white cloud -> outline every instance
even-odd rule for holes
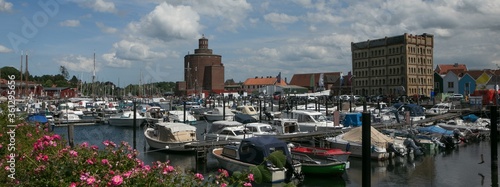
[[[199,16],[190,6],[175,6],[165,3],[161,3],[160,5],[156,6],[154,10],[147,15],[141,18],[139,22],[133,22],[128,25],[128,29],[135,34],[139,34],[165,41],[170,41],[178,39],[191,39],[200,36],[199,32],[202,27],[199,22]]]
[[[97,22],[95,23],[97,27],[101,30],[101,32],[112,34],[117,32],[117,29],[112,27],[109,27],[105,25],[101,22]]]
[[[12,49],[10,49],[2,45],[0,45],[0,53],[8,53],[12,52]]]
[[[65,56],[56,60],[57,63],[62,66],[65,66],[68,70],[80,72],[86,72],[90,73],[93,72],[94,63],[94,59],[93,58],[89,58],[79,55],[75,55],[71,55]],[[96,72],[100,70],[100,65],[96,61]]]
[[[0,0],[0,12],[11,12],[12,10],[13,4],[4,0]]]
[[[158,52],[154,51],[149,45],[136,41],[122,40],[113,45],[113,51],[109,53],[102,55],[103,59],[106,61],[108,66],[114,67],[118,67],[127,68],[131,66],[133,62],[142,63],[153,62],[159,59],[167,57],[167,54],[163,52]]]
[[[264,15],[264,20],[273,24],[276,23],[284,24],[289,23],[293,23],[299,20],[298,19],[298,18],[294,16],[292,16],[282,13],[271,13]]]
[[[85,7],[93,9],[95,11],[99,12],[116,13],[117,11],[113,2],[110,2],[106,0],[77,0],[80,5]]]
[[[65,27],[76,27],[80,26],[80,21],[78,20],[67,20],[60,22],[59,25]]]

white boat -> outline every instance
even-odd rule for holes
[[[268,136],[263,137],[257,137],[246,139],[241,141],[240,145],[229,145],[222,148],[216,148],[212,150],[212,154],[218,161],[220,166],[230,172],[243,171],[247,171],[251,166],[263,165],[270,172],[271,176],[270,181],[263,181],[266,182],[279,183],[284,182],[288,182],[294,178],[298,178],[301,172],[301,164],[298,162],[294,162],[291,158],[291,154],[286,143],[274,137]],[[285,167],[280,168],[267,159],[272,153],[277,151],[281,151],[285,155],[286,161]]]
[[[236,121],[216,121],[212,123],[208,132],[204,134],[204,139],[207,140],[216,140],[214,141],[230,140],[241,141],[241,140],[246,138],[253,137],[253,134],[247,132],[243,124]]]
[[[326,139],[330,144],[330,148],[336,148],[351,152],[351,157],[362,157],[362,127],[357,127],[352,129],[345,133],[343,133],[334,137],[326,138]],[[393,139],[381,133],[373,127],[370,127],[371,137],[371,146],[372,144],[371,153],[371,158],[375,160],[385,160],[390,158],[391,154],[387,150],[390,143],[394,143]]]
[[[158,149],[172,151],[193,151],[193,148],[185,148],[185,145],[189,144],[193,142],[197,141],[196,134],[196,127],[189,125],[181,123],[171,122],[161,122],[154,125],[156,126],[145,128],[144,135],[149,146],[154,149]]]
[[[204,116],[207,121],[213,121],[226,120],[230,121],[234,119],[233,118],[235,114],[231,112],[231,110],[230,109],[226,107],[225,109],[222,107],[216,107],[208,111],[204,112]]]
[[[81,118],[77,115],[72,112],[74,111],[69,111],[61,113],[60,112],[58,120],[56,120],[56,123],[60,124],[69,123],[76,123],[81,122]]]
[[[277,129],[273,127],[269,124],[256,122],[252,122],[252,123],[243,124],[248,133],[249,132],[256,136],[269,135],[277,135]]]
[[[109,117],[108,120],[109,125],[115,126],[132,127],[133,127],[134,119],[134,111],[124,111],[123,113]],[[138,112],[136,112],[136,118],[135,123],[136,121],[136,127],[140,127],[146,118],[143,116]]]
[[[236,109],[232,111],[233,113],[238,114],[236,113],[246,114],[251,116],[256,119],[259,119],[259,114],[257,110],[252,106],[248,105],[239,105],[241,106],[237,106]]]
[[[453,104],[450,102],[441,102],[443,103],[438,103],[429,109],[425,111],[425,114],[431,116],[439,115],[447,113],[452,109]]]
[[[196,124],[197,121],[195,117],[187,111],[179,110],[172,110],[167,112],[167,117],[169,121],[178,122],[183,122],[188,123],[192,125]]]
[[[343,128],[343,125],[339,124],[334,124],[334,122],[330,120],[328,120],[326,116],[320,112],[313,111],[297,110],[293,110],[291,116],[292,114],[291,119],[293,119],[297,120],[297,123],[303,131],[311,131],[330,130],[339,129]]]

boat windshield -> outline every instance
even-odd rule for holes
[[[319,122],[323,122],[326,121],[326,116],[322,115],[312,115],[311,118],[312,116],[314,120]]]
[[[236,136],[243,135],[245,134],[243,130],[235,130],[233,131]]]
[[[268,126],[262,126],[261,128],[260,126],[260,131],[265,132],[271,132],[273,130],[272,127]]]

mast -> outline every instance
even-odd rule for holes
[[[26,83],[25,84],[26,88],[25,89],[28,93],[29,95],[29,90],[28,81],[29,77],[28,66],[28,51],[26,51],[25,59],[26,57],[25,64],[26,62],[25,69],[25,78],[24,78]]]
[[[95,84],[94,86],[95,78],[95,51],[94,49],[93,60],[93,69],[92,84],[92,93],[93,101],[96,101],[95,96]]]
[[[19,96],[22,97],[22,89],[21,85],[22,87],[23,77],[23,51],[21,51],[21,55],[20,66],[20,81],[19,92]]]

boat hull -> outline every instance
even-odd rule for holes
[[[109,118],[108,121],[109,125],[115,126],[128,127],[133,127],[134,121],[134,119],[122,118]],[[141,118],[139,118],[135,120],[136,122],[136,126],[139,127],[140,127],[142,123],[143,123],[145,119]]]
[[[154,137],[153,130],[145,130],[144,134],[147,142],[151,149],[158,149],[167,151],[180,152],[191,152],[195,150],[192,148],[185,148],[185,145],[192,143],[190,142],[168,142],[160,141],[156,138]]]
[[[307,155],[312,158],[327,160],[325,159],[331,160],[344,161],[348,161],[348,159],[351,153],[340,149],[319,148],[311,147],[297,147],[290,150],[295,153],[299,153]]]
[[[346,162],[331,162],[333,163],[321,164],[310,164],[302,163],[302,172],[307,175],[341,175],[345,173],[346,169]]]
[[[214,157],[218,160],[220,166],[225,169],[229,171],[229,172],[242,171],[248,170],[250,166],[256,166],[253,164],[251,164],[239,161],[222,155],[222,152],[223,148],[215,148],[217,149],[213,149],[212,153]],[[285,181],[286,171],[286,169],[282,168],[269,168],[269,169],[271,173],[271,182],[274,183],[280,183]],[[296,170],[300,171],[301,167],[300,163],[299,165],[294,165],[295,169]]]

